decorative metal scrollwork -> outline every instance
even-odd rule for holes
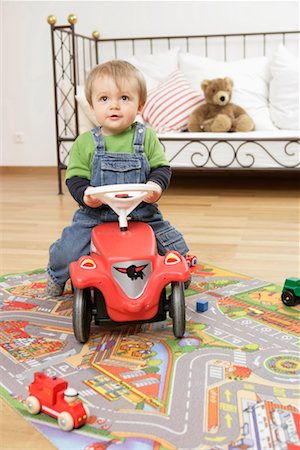
[[[188,141],[185,140],[183,145],[169,158],[171,165],[176,167],[179,162],[185,162],[180,166],[185,167],[206,168],[204,167],[223,168],[240,168],[247,169],[259,167],[260,168],[279,168],[294,169],[300,166],[300,140],[281,140],[276,139],[267,141],[263,140],[262,141],[246,140],[245,141],[223,140],[218,141],[193,139]],[[179,140],[166,139],[165,142],[162,136],[161,141],[166,151],[168,141],[179,142]],[[271,164],[261,163],[262,156],[266,156],[274,162]],[[276,153],[271,150],[275,143],[277,147]]]
[[[252,148],[254,146],[255,146],[264,151],[278,166],[286,168],[295,168],[300,165],[299,152],[299,141],[290,141],[286,142],[278,141],[276,142],[282,142],[282,144],[285,144],[282,150],[285,155],[290,159],[291,163],[285,161],[285,163],[281,162],[278,157],[276,157],[271,153],[269,149],[262,145],[262,143],[257,141],[253,141],[249,142],[246,141],[240,144],[236,150],[236,160],[241,168],[251,168],[255,163],[255,157],[253,153],[246,153],[243,155],[241,154],[245,147],[251,144],[252,146],[251,148],[252,152],[256,150]],[[242,156],[250,157],[250,161],[247,165],[241,161]],[[289,152],[287,148],[292,146],[293,143],[296,147],[294,151]],[[271,141],[267,141],[270,147],[275,143]],[[298,158],[296,157],[298,152]]]

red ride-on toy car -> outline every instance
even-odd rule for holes
[[[104,203],[108,204],[119,216],[119,222],[104,223],[97,226],[93,229],[90,255],[82,256],[78,261],[70,263],[70,272],[74,291],[73,314],[73,326],[76,339],[83,344],[89,339],[92,318],[98,324],[110,322],[115,323],[152,322],[165,320],[167,311],[173,322],[173,330],[175,337],[179,338],[183,336],[185,331],[185,311],[184,282],[188,282],[190,275],[186,260],[176,251],[169,252],[163,256],[158,255],[154,232],[148,224],[140,222],[127,222],[127,218],[130,213],[149,193],[157,190],[155,186],[143,184],[125,184],[88,188],[87,194],[98,197]],[[166,290],[167,285],[171,285],[171,293],[167,297]]]
[[[36,414],[43,412],[55,418],[57,418],[60,428],[65,431],[70,431],[74,428],[77,428],[85,424],[89,416],[89,411],[79,398],[76,390],[68,387],[68,383],[60,377],[50,377],[40,372],[36,372],[34,375],[34,381],[30,384],[28,388],[30,396],[27,398],[26,403],[27,410],[32,414]]]

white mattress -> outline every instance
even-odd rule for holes
[[[300,142],[299,131],[295,130],[278,130],[274,131],[257,131],[246,133],[192,133],[188,132],[157,134],[165,149],[166,155],[172,167],[190,169],[205,168],[262,169],[287,168],[291,169],[300,167]]]

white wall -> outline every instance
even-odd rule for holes
[[[50,30],[46,20],[49,13],[57,16],[58,24],[66,23],[69,13],[75,13],[79,19],[75,29],[80,33],[89,35],[95,29],[100,31],[103,38],[166,35],[175,35],[236,32],[249,32],[295,30],[299,28],[299,8],[298,1],[189,1],[111,1],[1,1],[2,21],[1,25],[2,35],[2,77],[1,88],[2,108],[1,163],[6,166],[52,166],[56,164],[54,109],[51,52],[50,47]],[[19,133],[23,134],[23,143],[16,144],[14,136]]]

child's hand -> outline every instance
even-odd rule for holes
[[[92,208],[96,208],[102,205],[103,203],[97,198],[91,195],[88,195],[84,194],[83,200],[86,205]]]
[[[162,188],[157,183],[150,181],[149,181],[145,184],[150,185],[154,185],[159,187],[160,191],[161,192],[149,192],[147,196],[144,200],[144,202],[149,203],[154,203],[158,201],[162,194]]]

